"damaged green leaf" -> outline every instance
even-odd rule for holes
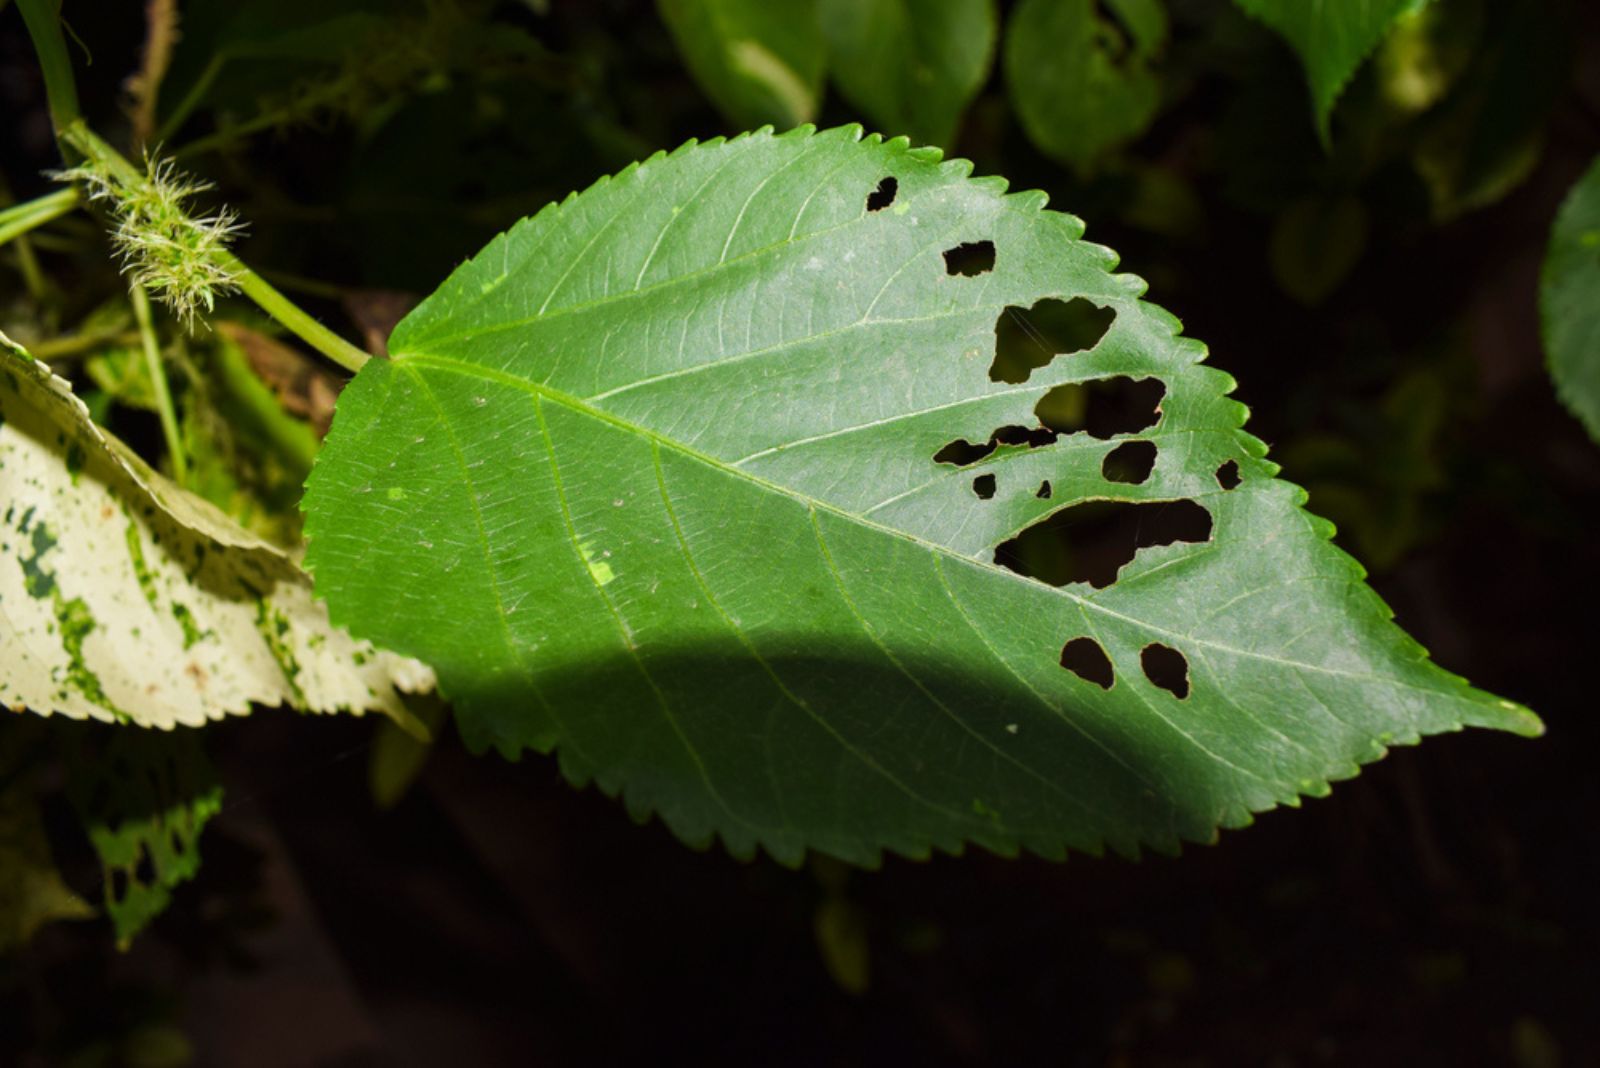
[[[568,777],[622,796],[635,816],[657,813],[685,840],[798,863],[808,848],[869,865],[886,849],[917,857],[975,842],[1001,854],[1172,850],[1329,788],[1393,746],[1469,724],[1537,734],[1535,716],[1434,666],[1392,615],[1244,427],[1232,382],[1102,247],[1082,241],[1082,223],[934,151],[845,129],[752,134],[654,156],[518,224],[457,271],[393,331],[390,360],[369,362],[346,390],[306,494],[308,565],[337,622],[434,665],[472,748],[555,750]],[[1034,344],[1037,358],[998,366],[1000,337]]]

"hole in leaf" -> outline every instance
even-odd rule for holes
[[[1055,356],[1077,353],[1094,347],[1109,329],[1116,316],[1115,310],[1100,307],[1083,298],[1074,298],[1068,302],[1047,298],[1026,309],[1014,306],[1006,307],[996,320],[996,353],[989,374],[992,381],[1016,384],[1026,382],[1034,371],[1049,364]]]
[[[974,444],[964,439],[958,439],[943,446],[932,458],[937,463],[959,466],[967,466],[988,456],[1001,445],[1020,446],[1036,448],[1053,443],[1058,436],[1055,432],[1042,427],[1030,428],[1012,425],[998,428],[984,444]]]
[[[1108,691],[1114,683],[1115,677],[1112,663],[1100,644],[1089,637],[1080,637],[1068,641],[1063,648],[1060,660],[1061,666],[1086,680]]]
[[[989,272],[994,268],[996,255],[995,244],[991,241],[985,241],[963,243],[943,253],[947,274],[968,277],[976,276]]]
[[[1147,441],[1128,441],[1117,446],[1106,455],[1102,464],[1102,475],[1108,481],[1127,484],[1142,484],[1149,478],[1159,454],[1154,443]]]
[[[937,451],[933,458],[936,463],[958,466],[964,466],[977,462],[992,453],[998,445],[992,437],[987,443],[975,445],[963,439],[950,442]]]
[[[139,883],[146,886],[154,885],[157,878],[153,860],[148,849],[141,845],[139,859],[133,871],[133,878]]]
[[[1222,464],[1216,471],[1216,480],[1223,490],[1231,490],[1237,487],[1242,480],[1237,462],[1230,459]]]
[[[1087,582],[1099,589],[1114,583],[1121,568],[1133,559],[1140,549],[1179,542],[1202,543],[1210,540],[1213,523],[1209,511],[1190,499],[1158,502],[1089,501],[1059,509],[996,548],[994,562],[1020,574],[1057,587],[1076,582]]]
[[[1044,427],[1063,433],[1082,431],[1099,439],[1140,432],[1154,426],[1161,419],[1159,405],[1166,392],[1166,385],[1157,378],[1134,379],[1124,376],[1063,385],[1052,389],[1036,404],[1035,413]]]
[[[866,206],[867,212],[876,212],[892,205],[896,196],[898,189],[897,179],[892,176],[886,176],[878,184],[874,191],[868,196]]]
[[[1049,480],[1044,480],[1039,487],[1035,497],[1042,499],[1049,499],[1052,494],[1052,488]]]
[[[973,490],[978,497],[985,500],[992,499],[996,490],[996,475],[988,473],[977,476],[973,482]]]
[[[1141,665],[1147,678],[1155,685],[1170,692],[1180,699],[1186,698],[1190,691],[1187,659],[1180,651],[1159,643],[1152,643],[1141,650]]]
[[[1017,425],[1010,425],[997,428],[991,439],[999,444],[1014,446],[1024,446],[1031,449],[1051,444],[1057,439],[1057,433],[1045,427],[1036,427],[1030,428]]]
[[[125,870],[119,867],[112,870],[110,874],[109,895],[111,901],[119,904],[125,900],[128,892],[128,876]]]

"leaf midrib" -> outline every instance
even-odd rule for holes
[[[500,371],[452,358],[422,353],[411,353],[392,358],[394,365],[435,369],[494,383],[538,396],[657,444],[724,473],[799,503],[914,545],[941,558],[952,559],[1036,591],[1041,585],[1078,606],[1174,640],[1193,643],[1220,653],[1329,676],[1382,683],[1454,700],[1471,699],[1469,694],[1420,685],[1408,679],[1341,670],[1221,644],[1193,634],[1180,633],[1117,611],[1065,588],[1049,586],[988,561],[965,555],[906,531],[887,526],[841,508],[836,505],[731,466],[717,458],[549,386]]]

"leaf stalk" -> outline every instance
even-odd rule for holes
[[[0,247],[13,240],[74,210],[83,203],[83,195],[78,188],[65,188],[35,199],[0,210]]]
[[[188,464],[154,327],[149,299],[143,288],[135,284],[130,287],[130,297],[163,433],[168,450],[175,481],[182,487],[188,487]]]

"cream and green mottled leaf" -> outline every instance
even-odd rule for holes
[[[152,727],[194,726],[259,705],[286,704],[306,712],[382,711],[409,723],[398,692],[430,687],[432,674],[420,663],[377,650],[330,625],[300,568],[282,552],[244,530],[204,501],[173,486],[95,425],[67,383],[0,334],[0,665],[0,702],[14,709]]]
[[[621,795],[635,816],[657,813],[686,841],[798,862],[808,848],[871,864],[886,849],[915,857],[976,842],[1001,854],[1173,850],[1350,777],[1389,747],[1469,724],[1537,734],[1535,716],[1434,666],[1384,605],[1244,426],[1232,382],[1105,248],[1083,241],[1083,223],[935,151],[843,129],[740,136],[655,156],[519,223],[459,269],[393,331],[389,360],[371,360],[346,389],[306,493],[308,564],[336,622],[434,665],[471,747],[555,750],[568,777]],[[999,547],[1088,503],[1136,509],[1150,535],[1163,515],[1206,519],[1181,542],[1153,538],[1100,586],[1009,564]],[[1079,303],[1104,334],[1027,370],[995,365],[998,331],[1014,342],[1016,320],[1050,324],[1050,301]],[[1148,399],[1139,423],[1100,421],[1098,402],[1119,381]],[[1124,446],[1151,460],[1141,475],[1129,476]]]

